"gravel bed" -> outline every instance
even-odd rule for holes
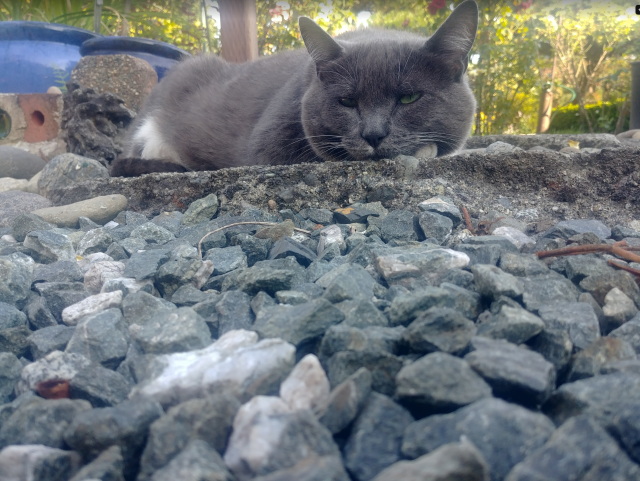
[[[49,222],[34,214],[17,214],[0,234],[0,480],[251,480],[262,481],[505,480],[640,480],[640,312],[640,291],[633,275],[608,264],[611,255],[599,253],[539,259],[534,252],[586,244],[640,243],[640,222],[608,225],[597,219],[566,219],[532,231],[524,220],[499,211],[473,212],[474,236],[467,228],[459,201],[444,194],[406,200],[404,208],[365,199],[340,208],[246,208],[234,213],[213,193],[177,210],[149,214],[120,209],[101,225],[85,217]],[[639,264],[616,261],[633,269]]]

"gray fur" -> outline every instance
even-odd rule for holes
[[[475,100],[464,75],[469,51],[475,38],[478,11],[474,0],[469,0],[459,6],[431,38],[398,31],[363,29],[331,38],[309,19],[300,18],[300,28],[307,48],[283,53],[243,64],[230,64],[215,56],[199,56],[183,62],[173,69],[150,94],[140,115],[131,128],[129,141],[123,158],[149,158],[181,165],[190,170],[209,170],[246,165],[287,164],[335,160],[368,160],[394,157],[399,154],[412,155],[432,142],[437,145],[439,155],[448,154],[460,147],[470,133],[475,109]],[[156,125],[155,142],[149,143],[139,137],[143,134],[149,137],[149,119]],[[400,104],[399,97],[421,92],[421,98],[411,104]],[[357,99],[357,108],[346,107],[339,102],[344,97]]]

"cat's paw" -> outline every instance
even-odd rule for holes
[[[430,143],[423,147],[418,150],[414,156],[417,158],[435,158],[438,153],[438,149],[436,143]]]
[[[150,173],[171,172],[175,172],[179,173],[188,171],[185,167],[174,163],[159,159],[125,158],[118,158],[111,163],[110,168],[110,177],[134,177]]]

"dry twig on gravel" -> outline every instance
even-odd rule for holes
[[[577,246],[573,246],[546,251],[539,251],[535,253],[539,259],[551,257],[587,254],[589,253],[604,252],[612,254],[632,262],[640,263],[640,256],[630,251],[640,251],[640,247],[631,247],[627,245],[626,241],[619,241],[612,245],[604,244],[590,244]],[[618,263],[610,259],[607,264],[622,269],[635,275],[636,281],[640,281],[640,270],[635,269]]]
[[[469,230],[472,234],[476,234],[472,224],[468,211],[464,205],[461,207],[465,222],[467,230]]]
[[[201,260],[202,258],[202,241],[210,235],[223,230],[230,227],[241,225],[255,225],[276,226],[280,223],[268,222],[260,222],[256,221],[254,222],[239,222],[230,224],[219,228],[209,232],[202,237],[198,244],[198,254]],[[310,232],[299,228],[294,228],[294,231],[300,232],[308,235],[312,234]]]

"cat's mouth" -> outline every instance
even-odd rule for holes
[[[389,158],[390,153],[388,148],[381,146],[375,149],[370,146],[366,146],[368,147],[349,150],[352,160],[361,161],[376,161],[384,159]]]

